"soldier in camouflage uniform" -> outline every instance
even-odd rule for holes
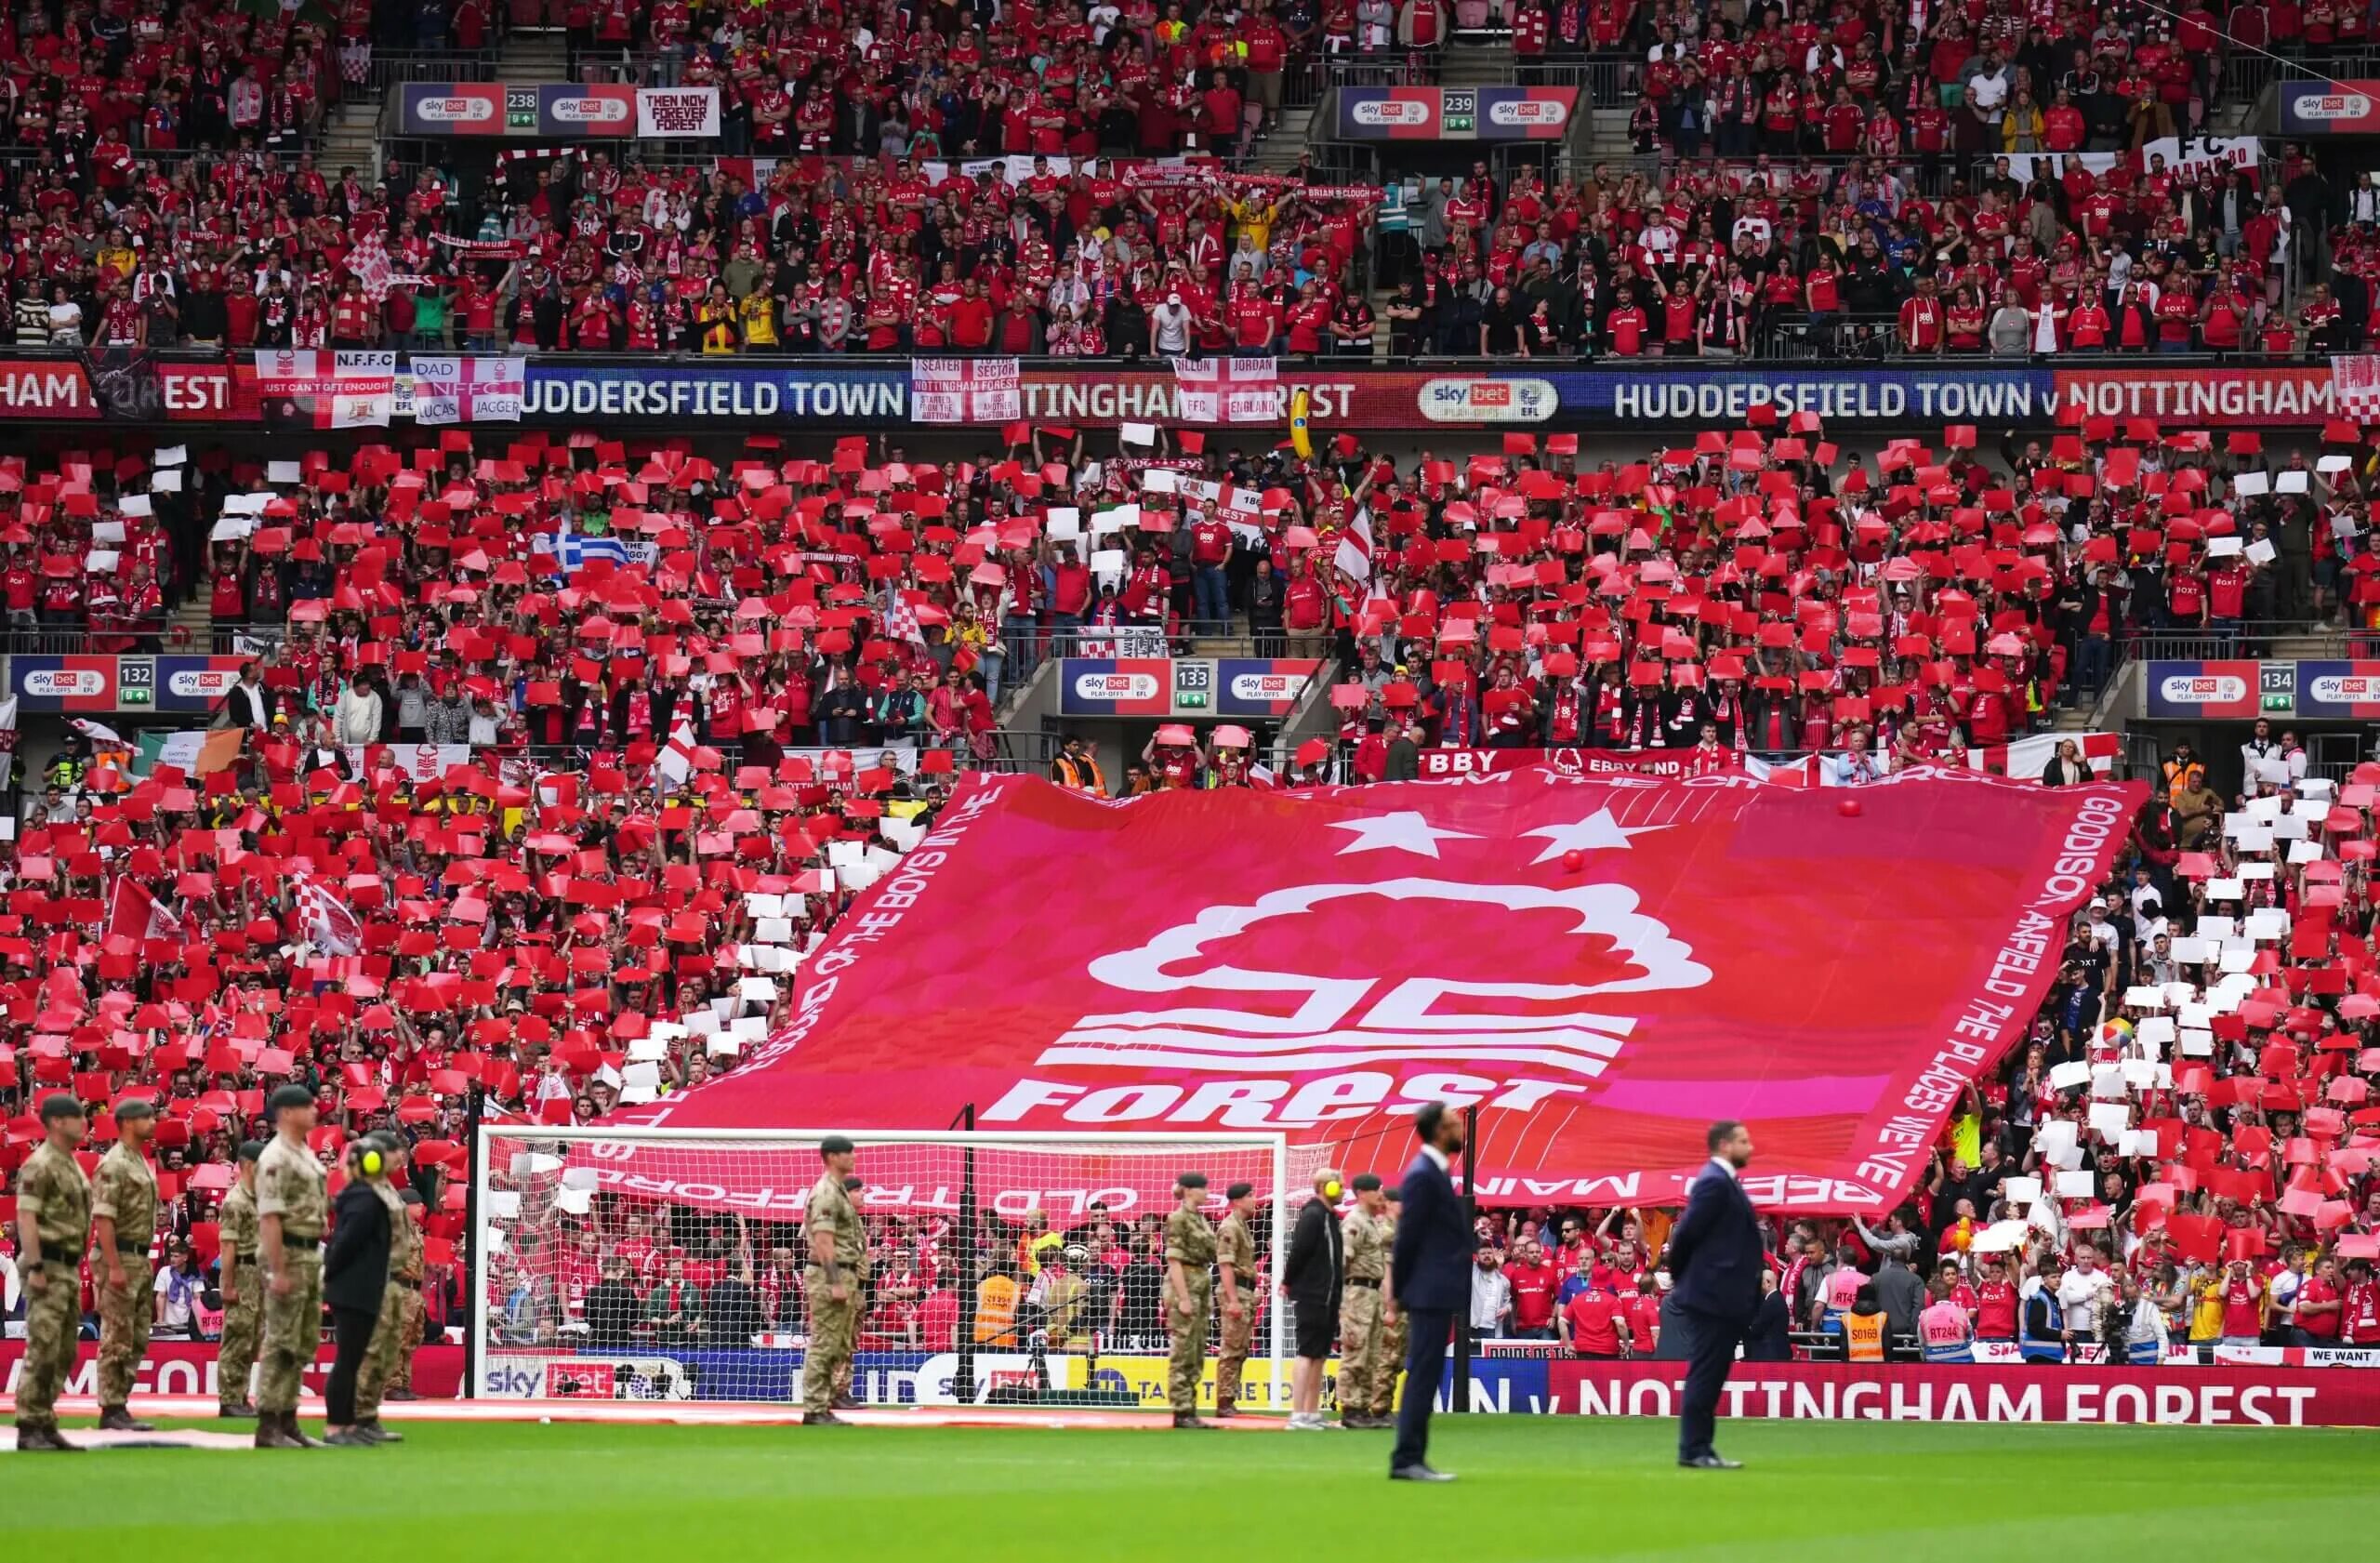
[[[1394,1299],[1387,1287],[1390,1254],[1382,1183],[1377,1174],[1366,1172],[1352,1180],[1357,1205],[1342,1222],[1345,1281],[1341,1309],[1338,1390],[1342,1427],[1369,1428],[1383,1424],[1372,1412],[1376,1377],[1382,1370],[1385,1332],[1383,1312],[1395,1314]]]
[[[1175,1427],[1206,1427],[1213,1425],[1197,1415],[1197,1395],[1210,1323],[1211,1301],[1210,1267],[1218,1253],[1214,1229],[1200,1210],[1209,1182],[1202,1172],[1183,1172],[1177,1178],[1177,1208],[1166,1218],[1164,1237],[1166,1320],[1173,1335],[1169,1372],[1169,1397]]]
[[[18,1450],[73,1450],[59,1434],[53,1407],[75,1358],[80,1297],[79,1265],[90,1227],[89,1186],[73,1155],[86,1127],[80,1104],[73,1097],[60,1093],[45,1098],[39,1111],[45,1140],[19,1170],[16,1206],[20,1280],[25,1291],[26,1348],[16,1399]]]
[[[415,1355],[425,1339],[427,1308],[423,1289],[426,1279],[426,1258],[416,1264],[411,1285],[405,1288],[394,1370],[382,1397],[383,1400],[408,1401],[416,1398],[411,1384]],[[420,1193],[410,1187],[402,1192],[401,1198],[406,1208],[408,1222],[416,1225],[415,1241],[420,1243],[419,1226],[427,1208]]]
[[[1393,1425],[1397,1379],[1407,1357],[1408,1327],[1405,1315],[1395,1307],[1394,1277],[1392,1273],[1382,1285],[1382,1354],[1372,1382],[1370,1414],[1374,1425]],[[1393,1256],[1401,1190],[1391,1185],[1383,1188],[1383,1212],[1381,1219],[1382,1252]]]
[[[835,1134],[820,1141],[823,1173],[812,1189],[803,1212],[803,1226],[811,1258],[803,1275],[809,1330],[803,1370],[804,1425],[843,1424],[833,1409],[840,1375],[850,1371],[866,1279],[866,1237],[848,1183],[856,1158],[852,1141]]]
[[[373,1189],[388,1211],[390,1235],[390,1261],[379,1312],[356,1380],[354,1432],[370,1443],[403,1442],[403,1436],[381,1425],[377,1416],[387,1387],[392,1380],[402,1350],[406,1296],[417,1296],[422,1266],[422,1239],[399,1186],[404,1172],[406,1146],[394,1133],[379,1132],[365,1137],[382,1151],[386,1174],[373,1181]]]
[[[257,1178],[259,1250],[264,1292],[257,1448],[319,1448],[298,1426],[296,1411],[304,1371],[312,1365],[320,1347],[322,1305],[322,1244],[330,1222],[325,1176],[306,1141],[315,1123],[314,1100],[305,1087],[284,1084],[268,1098],[276,1133],[259,1158]]]
[[[155,1130],[155,1107],[146,1101],[133,1100],[119,1104],[114,1112],[118,1139],[99,1163],[93,1176],[92,1213],[96,1224],[92,1259],[101,1323],[96,1381],[102,1430],[152,1432],[154,1425],[131,1418],[127,1402],[147,1348],[154,1307],[150,1253],[156,1229],[157,1185],[143,1150]]]
[[[254,1418],[258,1412],[248,1395],[251,1371],[257,1358],[263,1291],[258,1265],[258,1226],[256,1205],[256,1167],[265,1146],[259,1141],[245,1141],[239,1147],[235,1183],[218,1211],[218,1249],[221,1296],[224,1307],[218,1362],[219,1416],[228,1419]]]
[[[1248,1220],[1256,1206],[1251,1185],[1243,1181],[1227,1186],[1228,1214],[1217,1231],[1216,1245],[1222,1319],[1215,1371],[1217,1418],[1234,1416],[1244,1364],[1250,1353],[1253,1326],[1262,1307],[1256,1246]]]

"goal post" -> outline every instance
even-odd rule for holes
[[[673,1399],[799,1404],[807,1351],[801,1211],[823,1170],[819,1144],[832,1133],[852,1141],[869,1253],[858,1347],[848,1392],[866,1406],[1025,1405],[1156,1409],[1166,1405],[1168,1357],[1161,1229],[1179,1173],[1206,1174],[1205,1213],[1220,1225],[1231,1185],[1251,1185],[1260,1299],[1237,1399],[1251,1413],[1288,1409],[1293,1318],[1279,1288],[1289,1224],[1328,1149],[1289,1146],[1281,1133],[1040,1133],[696,1129],[484,1123],[472,1147],[469,1392],[482,1397],[532,1399]],[[1199,1400],[1211,1409],[1224,1308],[1215,1298]]]

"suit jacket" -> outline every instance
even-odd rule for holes
[[[1711,1164],[1692,1185],[1686,1211],[1670,1234],[1669,1264],[1679,1305],[1688,1311],[1741,1324],[1751,1319],[1760,1300],[1759,1275],[1765,1259],[1752,1206],[1737,1179]]]
[[[344,1185],[334,1205],[334,1226],[324,1258],[324,1297],[332,1307],[376,1312],[380,1308],[389,1271],[391,1239],[389,1209],[367,1181],[357,1179]]]
[[[1450,1312],[1467,1310],[1471,1294],[1471,1267],[1478,1241],[1447,1172],[1426,1154],[1417,1154],[1402,1181],[1400,1211],[1392,1258],[1392,1270],[1398,1302],[1408,1308]]]
[[[1328,1201],[1318,1197],[1308,1200],[1300,1212],[1284,1261],[1282,1280],[1293,1299],[1305,1305],[1326,1305],[1339,1293],[1343,1274],[1343,1241],[1338,1214]]]

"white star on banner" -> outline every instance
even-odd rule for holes
[[[1537,865],[1557,860],[1569,851],[1606,848],[1628,849],[1632,836],[1670,828],[1666,826],[1621,827],[1606,806],[1586,818],[1571,824],[1550,826],[1521,833],[1525,836],[1545,838],[1549,843],[1532,862]]]
[[[1337,855],[1381,850],[1403,850],[1437,860],[1439,840],[1476,840],[1473,834],[1435,828],[1416,811],[1398,811],[1379,815],[1332,822],[1329,828],[1354,832],[1359,838],[1340,849]]]

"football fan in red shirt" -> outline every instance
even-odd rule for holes
[[[1592,1281],[1588,1288],[1573,1296],[1561,1313],[1560,1339],[1573,1357],[1589,1359],[1616,1359],[1627,1354],[1629,1347],[1629,1327],[1621,1299]]]
[[[1560,1273],[1546,1262],[1541,1246],[1533,1239],[1525,1239],[1517,1246],[1515,1259],[1505,1270],[1513,1298],[1513,1334],[1520,1339],[1554,1339],[1555,1297],[1561,1282]]]

